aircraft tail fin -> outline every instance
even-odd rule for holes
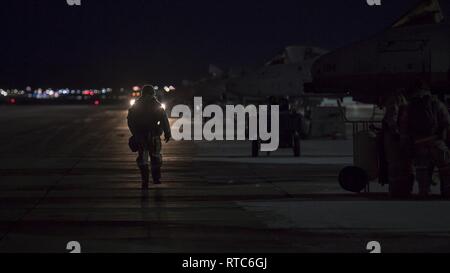
[[[218,67],[215,65],[211,64],[209,67],[209,73],[212,77],[217,78],[219,78],[223,76],[224,74],[223,70]]]

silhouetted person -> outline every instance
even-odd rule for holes
[[[136,160],[142,176],[142,189],[148,189],[150,172],[149,167],[149,158],[151,165],[151,172],[154,184],[160,184],[162,160],[161,149],[161,136],[164,132],[165,142],[169,142],[171,138],[171,134],[169,122],[167,115],[161,104],[156,98],[155,90],[153,86],[143,86],[141,98],[129,109],[128,118],[128,125],[139,153],[137,160]]]
[[[404,93],[402,90],[397,90],[384,99],[383,104],[386,109],[386,113],[383,120],[383,131],[384,153],[388,169],[389,190],[391,197],[398,198],[409,197],[413,191],[414,178],[412,156],[408,151],[408,138],[405,118],[408,103]]]
[[[432,95],[427,81],[420,79],[415,82],[409,93],[408,118],[408,134],[412,139],[414,146],[414,159],[416,167],[416,174],[419,185],[420,195],[424,197],[429,195],[432,182],[432,177],[434,166],[439,169],[441,181],[441,194],[446,198],[450,198],[450,153],[447,144],[450,128],[450,116],[447,107],[436,97]]]

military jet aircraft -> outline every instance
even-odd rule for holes
[[[263,66],[257,69],[249,71],[246,71],[229,79],[226,90],[228,94],[243,98],[266,98],[271,96],[280,97],[296,97],[304,95],[304,83],[311,81],[311,67],[318,58],[327,52],[323,49],[315,47],[305,46],[289,46],[283,50],[283,52],[272,59]]]
[[[233,68],[228,71],[224,71],[212,64],[209,69],[209,77],[193,82],[186,82],[184,94],[188,96],[201,96],[206,102],[231,101],[241,103],[245,101],[266,102],[268,97],[297,97],[303,95],[304,91],[304,84],[311,81],[311,66],[320,56],[326,53],[324,49],[308,46],[290,46],[285,48],[282,52],[271,59],[262,66],[255,68]]]
[[[429,81],[433,92],[443,94],[449,92],[450,86],[450,27],[449,20],[446,16],[446,12],[450,11],[450,5],[449,1],[429,0],[422,0],[418,5],[408,12],[388,28],[366,40],[360,41],[343,48],[331,52],[320,57],[312,67],[313,82],[305,86],[308,92],[319,93],[333,93],[350,94],[355,100],[366,103],[376,104],[381,97],[400,88],[407,88],[419,77]]]

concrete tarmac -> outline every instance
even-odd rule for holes
[[[0,252],[68,252],[65,247],[69,241],[79,241],[83,252],[205,253],[251,253],[367,252],[366,243],[376,240],[381,243],[384,252],[450,252],[450,203],[436,198],[429,200],[391,201],[386,196],[386,188],[373,186],[373,193],[357,195],[344,192],[337,183],[338,171],[352,162],[351,140],[316,140],[303,142],[303,158],[296,159],[286,150],[256,159],[249,157],[251,146],[246,142],[172,142],[164,147],[163,185],[153,187],[146,193],[141,192],[139,174],[135,164],[135,155],[128,150],[127,144],[129,133],[126,124],[126,110],[112,107],[78,106],[2,106],[0,110]]]

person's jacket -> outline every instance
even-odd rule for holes
[[[431,91],[425,90],[420,90],[416,92],[411,96],[411,99],[418,98],[422,98],[426,96],[431,96],[432,99],[434,103],[433,104],[434,108],[433,111],[435,114],[438,127],[436,129],[436,133],[439,134],[446,130],[450,129],[450,115],[447,106],[435,96],[432,95]]]
[[[142,97],[137,101],[136,101],[135,105],[129,109],[128,116],[128,126],[130,130],[133,135],[139,135],[150,134],[153,136],[161,136],[163,132],[166,138],[171,138],[171,132],[168,117],[160,102],[154,97]]]
[[[384,128],[389,132],[396,135],[401,135],[401,126],[400,122],[402,118],[402,115],[405,110],[408,103],[406,98],[401,91],[396,91],[387,97],[386,101],[384,102],[384,106],[386,110],[385,115],[383,121]]]

